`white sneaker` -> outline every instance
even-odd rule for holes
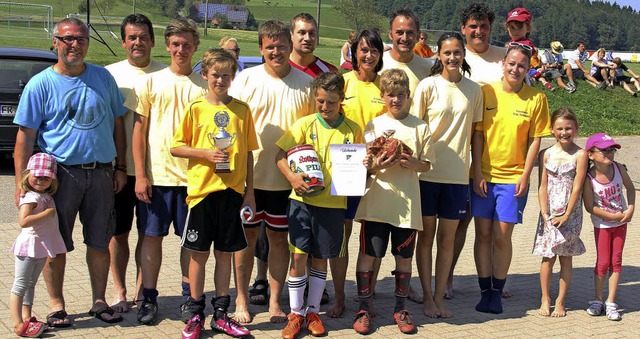
[[[600,316],[604,310],[604,305],[602,301],[595,300],[589,302],[590,305],[588,309],[587,308],[587,313],[592,316]]]
[[[618,305],[615,303],[611,302],[607,302],[605,303],[606,307],[606,315],[608,319],[613,321],[617,321],[621,320],[621,317],[617,309]]]

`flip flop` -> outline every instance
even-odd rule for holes
[[[269,301],[269,285],[267,280],[259,279],[261,280],[256,280],[252,286],[253,287],[249,292],[249,298],[250,296],[249,303],[256,305],[266,305]],[[261,296],[264,298],[261,300],[255,300],[251,298],[255,296]]]
[[[67,313],[65,310],[60,310],[49,313],[46,317],[46,322],[49,327],[59,328],[63,328],[70,327],[71,323]]]
[[[106,323],[111,324],[119,322],[123,320],[123,319],[119,314],[117,317],[107,318],[103,317],[104,314],[108,314],[108,315],[112,316],[117,313],[109,306],[105,306],[95,311],[91,310],[88,312],[90,316],[94,317]]]

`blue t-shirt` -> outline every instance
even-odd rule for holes
[[[53,155],[60,164],[73,165],[97,161],[105,163],[110,162],[116,157],[116,151],[113,137],[114,127],[114,119],[123,115],[127,110],[124,106],[124,99],[120,92],[114,79],[109,72],[102,67],[86,63],[86,70],[78,77],[70,77],[59,74],[50,67],[33,77],[26,86],[20,100],[14,121],[17,125],[37,130],[39,146],[46,152]]]

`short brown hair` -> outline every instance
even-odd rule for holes
[[[291,30],[293,30],[297,21],[302,21],[306,23],[311,23],[317,30],[317,22],[314,17],[310,14],[305,12],[303,12],[296,15],[295,15],[291,21]]]
[[[165,40],[165,44],[168,45],[170,37],[177,34],[187,33],[191,33],[196,47],[198,47],[200,43],[199,34],[198,30],[197,25],[194,20],[182,18],[178,18],[171,21],[165,30],[164,36]]]
[[[290,46],[292,44],[291,37],[291,30],[282,22],[278,20],[268,20],[261,25],[258,30],[258,42],[260,47],[262,47],[262,41],[264,36],[274,39],[280,36],[285,36]]]
[[[345,82],[343,77],[339,73],[335,72],[326,72],[319,75],[312,81],[311,88],[311,92],[314,97],[317,96],[318,89],[322,89],[329,93],[335,93],[340,95],[341,100],[344,99],[344,92]]]
[[[226,68],[232,68],[232,76],[237,72],[238,66],[236,59],[232,54],[224,49],[220,48],[211,48],[205,52],[202,59],[201,67],[201,71],[202,75],[207,75],[208,71],[213,67]]]
[[[400,91],[403,91],[408,94],[410,90],[409,79],[405,71],[400,69],[387,69],[382,72],[380,76],[380,87],[381,95],[392,93]]]

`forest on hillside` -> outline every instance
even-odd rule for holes
[[[496,18],[493,25],[492,42],[498,44],[508,41],[509,37],[504,27],[507,14],[513,8],[524,7],[532,13],[533,28],[531,38],[536,46],[548,46],[551,41],[557,40],[562,42],[566,49],[575,49],[577,42],[585,42],[588,49],[604,48],[608,50],[625,51],[640,51],[640,13],[629,6],[622,7],[615,3],[611,4],[603,1],[575,0],[494,0],[485,2],[496,12]],[[400,8],[409,8],[414,10],[420,19],[423,28],[438,30],[460,30],[459,11],[473,0],[371,0],[375,2],[380,15],[387,17],[394,11]],[[337,2],[355,0],[337,0]]]

